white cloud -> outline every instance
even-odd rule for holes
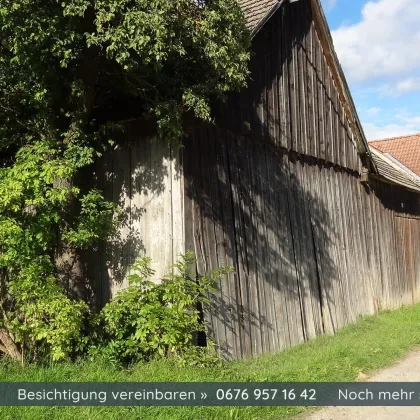
[[[420,132],[420,115],[416,115],[407,110],[394,108],[396,109],[391,109],[382,116],[382,120],[386,122],[386,116],[392,115],[392,120],[388,119],[388,122],[384,124],[378,122],[366,121],[363,124],[363,128],[368,141],[378,140],[395,137],[415,134]]]
[[[409,103],[404,103],[404,96],[420,91],[420,0],[369,0],[362,8],[360,21],[356,23],[343,23],[341,27],[332,32],[335,46],[346,76],[354,87],[358,88],[358,98],[365,104],[361,107],[364,122],[363,126],[368,141],[413,134],[420,132],[420,115],[412,112],[420,106],[412,94]]]
[[[362,20],[356,24],[343,26],[333,32],[333,36],[338,55],[348,77],[353,81],[361,82],[384,76],[407,74],[408,77],[413,70],[420,69],[420,0],[379,0],[366,3],[362,10]],[[411,87],[403,83],[401,89],[407,89]]]
[[[399,97],[400,96],[418,91],[420,91],[420,77],[406,77],[398,80],[389,82],[381,85],[377,88],[377,92],[382,95],[387,96]]]
[[[416,127],[420,130],[420,116],[415,116],[417,117],[404,117],[403,120],[404,121],[411,126]]]
[[[377,115],[381,112],[381,108],[376,107],[372,107],[372,108],[367,109],[366,114],[372,117]]]
[[[410,124],[391,124],[384,126],[379,126],[373,123],[364,123],[363,127],[366,137],[369,141],[380,140],[395,137],[409,135],[418,133],[420,130],[415,128]]]
[[[337,0],[326,0],[326,2],[327,10],[331,10],[336,6],[337,2]]]
[[[396,84],[396,91],[399,93],[409,93],[420,90],[420,78],[412,77],[398,81]]]

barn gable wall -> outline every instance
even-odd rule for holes
[[[232,265],[236,272],[223,279],[204,312],[209,325],[209,336],[217,341],[228,356],[241,357],[279,350],[326,333],[332,333],[363,315],[420,301],[420,196],[398,187],[376,181],[368,185],[360,183],[361,163],[351,129],[322,50],[307,1],[302,0],[293,4],[285,3],[254,39],[254,55],[251,65],[253,82],[243,92],[230,95],[228,102],[215,108],[216,125],[199,125],[186,140],[182,151],[172,148],[154,136],[145,136],[141,124],[131,123],[128,144],[120,145],[100,161],[96,172],[98,185],[103,188],[107,197],[121,204],[126,214],[126,220],[116,238],[90,255],[90,275],[94,280],[94,291],[102,303],[127,284],[128,267],[139,256],[148,255],[155,261],[156,279],[167,271],[179,253],[191,248],[196,254],[198,274],[225,265]]]
[[[420,249],[418,242],[420,231],[420,196],[396,186],[377,182],[367,185],[360,183],[361,163],[349,124],[338,96],[305,1],[291,4],[285,4],[255,38],[252,71],[253,82],[246,91],[231,96],[227,104],[219,109],[216,117],[217,125],[204,125],[196,129],[186,142],[184,151],[186,248],[196,251],[199,273],[227,264],[234,267],[235,273],[225,278],[205,311],[210,327],[209,335],[220,344],[227,355],[241,357],[280,350],[324,333],[333,333],[361,316],[419,301],[420,281]]]
[[[220,109],[219,123],[231,131],[243,135],[252,135],[262,141],[269,141],[280,147],[358,171],[362,168],[351,128],[330,69],[327,62],[312,16],[310,1],[302,0],[291,4],[286,2],[264,27],[253,40],[253,56],[251,62],[251,81],[248,88],[240,93],[232,95],[226,106]]]

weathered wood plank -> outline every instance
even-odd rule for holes
[[[279,90],[281,102],[280,103],[280,115],[282,131],[282,136],[281,145],[289,150],[292,148],[291,110],[289,79],[290,63],[292,59],[291,53],[292,49],[289,31],[290,25],[290,20],[288,12],[287,14],[288,7],[281,8],[281,29],[279,30],[279,34],[281,41],[281,61],[282,67],[281,78],[279,82]]]
[[[350,214],[350,207],[349,202],[351,197],[347,187],[348,174],[342,170],[339,176],[337,176],[337,199],[339,204],[341,220],[342,240],[341,244],[342,249],[344,268],[344,273],[343,286],[345,295],[347,298],[347,318],[351,320],[356,320],[356,313],[353,306],[353,299],[349,298],[352,296],[354,286],[351,282],[353,278],[352,274],[353,270],[353,261],[350,256],[353,243],[353,233],[349,225]]]
[[[308,145],[309,144],[308,154],[314,157],[318,157],[317,138],[316,134],[317,128],[315,118],[316,96],[314,68],[313,30],[313,28],[309,20],[309,16],[306,16],[306,24],[308,27],[308,32],[305,40],[306,60],[306,66],[305,70],[306,80],[307,103],[308,107],[307,118],[308,119],[307,126]]]
[[[335,331],[342,327],[344,315],[343,315],[341,286],[340,275],[341,270],[339,257],[337,251],[337,244],[338,240],[337,236],[336,219],[334,204],[333,190],[334,174],[333,166],[329,163],[327,166],[325,189],[324,193],[326,198],[326,208],[327,210],[325,214],[327,221],[325,224],[325,228],[327,236],[328,254],[324,256],[326,257],[329,268],[329,287],[331,291],[331,307],[333,308]]]
[[[343,303],[343,314],[344,322],[349,323],[352,319],[352,312],[350,306],[350,299],[351,293],[348,281],[349,274],[347,256],[348,240],[347,236],[348,234],[346,226],[347,221],[345,218],[345,210],[341,200],[346,193],[342,188],[342,179],[345,175],[341,168],[335,167],[335,171],[333,177],[333,185],[332,183],[334,197],[335,207],[334,217],[337,221],[336,226],[337,235],[336,236],[338,240],[337,245],[337,252],[339,256],[340,280],[340,286]]]
[[[322,64],[323,72],[323,76],[325,87],[325,98],[324,96],[325,104],[324,108],[325,116],[325,130],[326,142],[325,159],[329,162],[334,162],[334,148],[333,139],[334,141],[332,126],[332,105],[331,98],[332,92],[330,71],[327,64],[325,57],[323,56]]]
[[[322,333],[323,329],[322,324],[322,317],[320,301],[320,294],[316,262],[316,253],[314,245],[313,231],[311,224],[311,212],[315,217],[319,211],[317,203],[317,197],[314,195],[313,186],[314,179],[312,174],[315,169],[314,161],[309,162],[311,163],[306,162],[300,171],[300,176],[301,182],[304,219],[303,222],[305,234],[305,239],[303,244],[305,257],[304,263],[305,271],[305,281],[303,285],[303,306],[306,307],[305,314],[305,319],[307,338],[310,339]]]
[[[263,321],[261,315],[263,311],[261,299],[262,290],[258,277],[258,267],[260,263],[258,255],[259,251],[258,235],[258,223],[257,198],[259,193],[255,181],[255,170],[256,172],[255,158],[249,159],[248,157],[252,155],[253,146],[252,145],[253,140],[249,136],[236,140],[240,141],[238,149],[240,158],[240,164],[242,171],[241,183],[242,185],[242,198],[241,203],[244,219],[247,269],[249,274],[249,286],[250,306],[249,306],[251,325],[251,331],[253,331],[253,337],[252,342],[253,350],[252,354],[256,355],[263,353],[264,343],[264,338],[262,332],[262,327]]]
[[[292,236],[289,206],[288,192],[290,177],[288,170],[289,162],[288,156],[285,152],[274,156],[272,163],[274,168],[272,174],[272,187],[274,191],[276,204],[275,212],[278,225],[276,232],[278,239],[278,257],[276,266],[277,270],[277,290],[281,292],[282,301],[279,302],[280,308],[280,317],[281,327],[283,334],[282,348],[290,346],[297,341],[295,329],[296,321],[296,313],[295,290],[297,282],[297,275],[293,249],[293,240]]]
[[[267,194],[265,213],[266,226],[268,246],[267,254],[268,258],[267,265],[268,273],[266,281],[271,286],[272,300],[272,326],[273,332],[272,337],[273,349],[278,350],[290,345],[290,340],[288,326],[287,306],[285,288],[285,278],[286,274],[283,268],[282,262],[284,258],[281,247],[285,244],[282,236],[288,227],[281,223],[281,211],[279,208],[279,202],[284,195],[284,179],[282,179],[280,167],[281,162],[281,158],[277,152],[266,148],[265,150]],[[270,287],[268,287],[268,293],[270,293]]]
[[[307,233],[305,232],[304,215],[304,200],[303,196],[304,192],[300,174],[300,169],[301,163],[296,159],[290,167],[291,180],[294,180],[291,184],[293,195],[290,195],[290,212],[292,224],[292,234],[294,242],[294,248],[295,260],[298,274],[297,291],[297,296],[299,300],[304,338],[308,340],[308,336],[312,334],[313,329],[310,322],[308,326],[309,310],[310,301],[305,297],[309,290],[309,285],[308,276],[306,270],[306,263],[309,256],[306,254],[305,245],[308,240]]]
[[[304,14],[305,10],[298,6],[296,9],[297,18],[295,24],[298,35],[297,38],[297,68],[298,72],[297,76],[298,82],[298,120],[299,124],[298,129],[298,139],[300,146],[301,154],[310,155],[310,146],[308,132],[308,126],[309,122],[308,113],[308,103],[307,80],[307,72],[306,63],[307,59],[306,54],[306,37],[305,18]]]
[[[333,122],[334,148],[334,163],[341,166],[341,161],[340,157],[341,153],[341,145],[339,129],[339,100],[336,88],[334,81],[333,82],[333,96],[332,100],[333,114]]]
[[[310,214],[311,218],[313,240],[316,252],[317,267],[318,279],[320,294],[324,332],[330,334],[335,332],[335,317],[332,311],[332,301],[330,284],[332,277],[332,269],[329,257],[329,238],[326,229],[329,218],[328,210],[326,205],[325,184],[326,170],[325,166],[317,166],[313,173],[314,177],[313,203],[313,207]]]
[[[323,72],[323,54],[317,32],[314,29],[315,41],[315,58],[316,62],[317,98],[318,102],[317,111],[318,133],[318,140],[319,144],[318,151],[319,149],[318,157],[321,159],[326,159],[326,146],[325,117],[325,92]]]
[[[300,124],[299,111],[299,88],[298,65],[298,55],[297,38],[299,35],[296,29],[296,24],[291,23],[297,21],[296,11],[296,7],[290,7],[290,23],[288,23],[288,32],[291,38],[290,41],[291,54],[290,58],[288,75],[289,79],[289,96],[291,115],[291,149],[296,151],[299,153],[303,153],[302,146],[300,142],[299,131]]]
[[[252,347],[251,343],[253,339],[251,327],[249,285],[249,271],[247,268],[247,263],[244,218],[241,205],[242,195],[241,179],[243,175],[239,167],[240,158],[237,150],[239,146],[236,143],[234,136],[227,132],[226,142],[227,146],[227,154],[230,166],[232,194],[233,198],[233,204],[234,222],[238,262],[237,273],[240,284],[239,290],[240,292],[240,323],[242,324],[241,345],[242,354],[248,356],[252,354]]]
[[[196,265],[198,278],[211,269],[209,265],[209,257],[206,245],[207,229],[205,218],[208,211],[206,196],[205,185],[203,181],[203,170],[206,171],[203,167],[203,158],[202,154],[203,140],[205,137],[205,127],[201,127],[195,129],[188,144],[190,148],[188,159],[189,181],[190,191],[187,192],[192,200],[191,217],[192,215],[192,230],[193,250],[197,260]],[[208,333],[210,338],[216,341],[219,339],[218,335],[217,314],[213,314],[211,305],[203,305],[203,314],[208,326]]]
[[[271,85],[268,86],[268,90],[267,109],[269,125],[268,134],[269,139],[276,145],[281,145],[281,128],[279,112],[280,111],[279,84],[279,77],[281,77],[279,70],[281,65],[280,59],[280,34],[279,30],[281,23],[281,17],[278,15],[274,17],[275,21],[275,26],[268,35],[266,51],[267,55],[266,72],[266,80],[271,81]]]
[[[274,311],[273,294],[271,279],[271,260],[269,259],[272,243],[269,242],[269,230],[273,223],[270,217],[271,210],[269,206],[269,194],[266,153],[265,149],[270,146],[254,143],[253,146],[253,154],[255,157],[255,166],[253,171],[254,177],[256,211],[255,212],[255,218],[257,234],[257,247],[256,251],[257,265],[257,277],[259,288],[259,301],[263,347],[263,352],[271,352],[278,349],[273,338],[276,333],[275,322],[276,315]]]
[[[420,238],[420,221],[417,219],[410,219],[410,227],[412,242],[412,251],[413,269],[414,287],[412,299],[413,304],[420,302],[420,242],[418,238]]]
[[[298,223],[295,218],[298,214],[297,209],[299,204],[296,199],[296,190],[299,186],[296,174],[296,168],[294,163],[286,156],[282,159],[285,164],[285,175],[287,179],[286,190],[288,206],[288,218],[291,228],[291,239],[290,248],[287,256],[287,260],[292,266],[291,274],[288,280],[288,288],[290,305],[289,308],[289,321],[291,325],[290,333],[291,345],[296,344],[304,341],[305,335],[301,302],[301,292],[300,288],[301,274],[299,263],[300,253],[300,249]]]
[[[224,131],[218,130],[216,146],[218,165],[218,181],[220,198],[221,214],[223,221],[224,240],[223,245],[226,264],[230,265],[234,268],[235,272],[229,275],[227,279],[227,288],[229,295],[226,318],[227,317],[229,321],[227,335],[231,337],[232,354],[227,353],[233,357],[243,356],[241,345],[242,328],[241,317],[241,297],[239,279],[239,272],[235,231],[235,223],[233,213],[233,198],[231,186],[232,184],[231,169],[227,151],[226,134]]]
[[[185,197],[184,191],[185,191],[183,167],[183,150],[178,148],[176,145],[171,145],[170,150],[170,161],[169,161],[171,177],[171,192],[170,197],[172,201],[172,263],[175,263],[178,259],[180,255],[185,253],[185,205],[184,201]]]
[[[204,240],[205,252],[207,259],[206,263],[208,270],[217,268],[225,265],[226,261],[222,254],[221,243],[223,240],[223,228],[221,227],[222,219],[219,193],[218,188],[217,157],[216,158],[214,126],[208,125],[203,133],[203,138],[201,139],[202,149],[206,151],[201,162],[202,183],[203,189],[202,193],[205,203],[202,207],[203,213]],[[216,291],[211,300],[210,309],[213,319],[213,326],[217,340],[224,350],[225,355],[233,352],[232,341],[230,331],[227,307],[228,305],[228,294],[226,290],[225,278],[218,283]]]

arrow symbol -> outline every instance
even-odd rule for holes
[[[201,398],[202,400],[207,398],[207,394],[205,393],[201,393]]]

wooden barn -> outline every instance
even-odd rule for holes
[[[232,265],[236,272],[224,279],[204,312],[210,327],[209,333],[229,357],[241,357],[280,350],[325,333],[333,333],[363,315],[420,301],[420,187],[402,167],[397,168],[380,152],[371,152],[358,117],[343,73],[335,53],[327,23],[318,0],[240,0],[254,38],[249,88],[230,96],[227,103],[214,106],[216,125],[202,124],[195,126],[180,151],[142,129],[142,124],[134,122],[129,125],[129,141],[102,159],[97,170],[98,182],[108,196],[126,208],[126,219],[118,236],[92,256],[91,275],[95,280],[94,289],[98,299],[105,301],[125,285],[128,267],[141,254],[153,258],[157,278],[167,270],[180,254],[191,248],[196,254],[198,274],[223,265]]]

